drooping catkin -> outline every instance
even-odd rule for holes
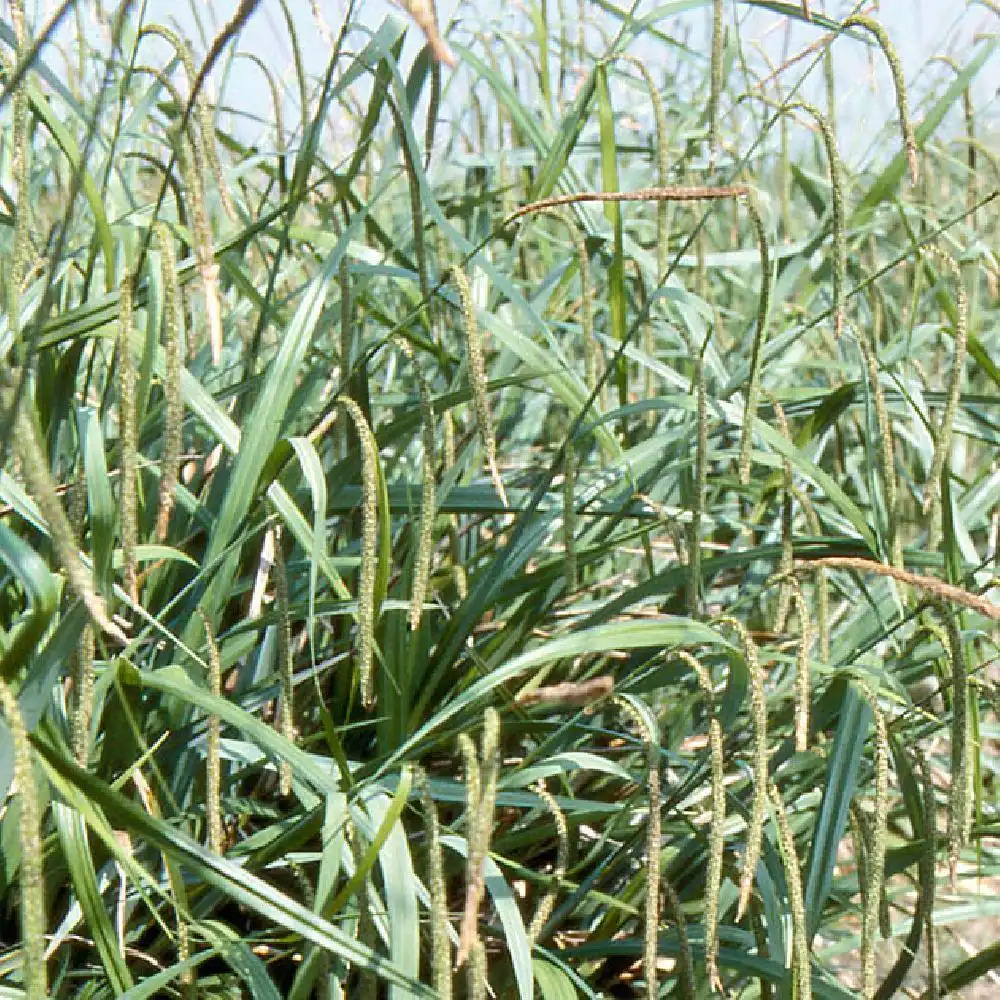
[[[91,573],[81,560],[75,534],[61,502],[48,463],[38,439],[35,423],[31,410],[30,397],[21,400],[14,417],[13,445],[29,491],[48,526],[55,553],[66,575],[70,588],[83,603],[95,625],[121,645],[127,645],[128,639],[124,632],[109,616],[103,599],[95,589]],[[15,404],[13,391],[0,392],[4,409],[9,413]]]
[[[138,602],[138,575],[136,553],[138,538],[138,507],[137,484],[138,458],[138,433],[136,415],[136,371],[131,349],[131,340],[133,329],[133,302],[132,279],[129,274],[120,285],[118,336],[118,400],[121,454],[120,509],[120,524],[125,590],[133,602]]]
[[[798,102],[791,107],[801,109],[811,116],[819,128],[827,157],[831,189],[831,225],[833,248],[832,275],[832,288],[834,327],[835,336],[839,337],[843,329],[844,317],[844,288],[846,281],[847,264],[842,164],[833,127],[821,110],[806,102]]]
[[[879,430],[879,449],[883,486],[885,497],[885,519],[889,536],[892,564],[902,568],[902,545],[899,537],[896,513],[898,492],[894,453],[895,449],[893,433],[879,373],[879,367],[874,340],[862,324],[853,323],[849,324],[858,341],[866,367],[867,375]]]
[[[926,251],[941,260],[950,271],[955,281],[955,294],[957,315],[954,332],[953,358],[949,376],[945,407],[934,437],[934,450],[925,490],[923,509],[925,516],[931,515],[940,499],[941,491],[941,478],[950,450],[955,416],[959,405],[968,345],[968,302],[959,265],[951,255],[937,248],[931,248]]]
[[[711,801],[712,807],[709,837],[709,853],[704,893],[705,957],[706,973],[711,989],[719,993],[724,992],[718,965],[719,935],[719,895],[721,887],[724,846],[724,824],[726,811],[724,777],[724,750],[721,726],[715,713],[713,684],[708,670],[689,651],[681,650],[675,654],[694,671],[706,701],[706,711],[709,721],[709,738],[711,777]]]
[[[405,355],[413,364],[418,390],[421,419],[421,435],[422,451],[421,460],[422,494],[417,539],[417,549],[414,557],[410,604],[408,619],[411,630],[416,630],[420,626],[429,583],[434,545],[434,527],[436,516],[436,478],[437,454],[435,416],[430,391],[426,381],[416,364],[412,349],[406,341],[400,339],[399,344]]]
[[[747,664],[750,684],[750,718],[753,731],[753,792],[750,820],[747,827],[744,861],[740,881],[737,911],[737,921],[741,918],[746,909],[754,881],[761,848],[768,790],[767,722],[764,683],[765,679],[756,644],[743,623],[736,619],[727,616],[720,619],[720,623],[724,623],[732,627],[739,637]]]
[[[829,607],[829,593],[825,570],[821,566],[816,568],[814,576],[816,607],[816,620],[819,642],[819,654],[823,663],[828,663],[830,658]],[[812,500],[806,492],[793,485],[793,494],[802,506],[810,533],[817,538],[822,536],[822,528]]]
[[[776,786],[770,781],[769,792],[777,825],[788,890],[792,924],[793,981],[797,1000],[811,1000],[812,990],[810,959],[810,949],[805,909],[805,900],[802,883],[801,869],[791,828],[783,800]]]
[[[799,640],[797,644],[795,686],[794,729],[795,751],[799,752],[807,752],[810,723],[810,700],[811,696],[810,657],[813,640],[813,629],[809,609],[799,582],[794,576],[790,576],[790,591],[799,621]]]
[[[182,443],[183,407],[180,385],[182,358],[181,291],[179,286],[172,234],[164,222],[154,224],[154,239],[160,255],[161,276],[164,289],[164,317],[163,324],[165,367],[163,389],[165,400],[165,416],[156,530],[156,537],[161,543],[165,540],[174,503],[174,494],[177,484]]]
[[[24,995],[28,1000],[45,1000],[48,986],[45,941],[46,925],[41,803],[32,763],[32,750],[17,698],[5,679],[0,676],[0,702],[10,733],[14,751],[13,783],[20,797],[19,837],[20,853],[19,885],[22,944],[22,975]]]
[[[786,627],[791,598],[792,574],[794,556],[792,530],[792,491],[794,483],[791,461],[782,454],[782,469],[783,489],[781,519],[781,556],[778,575],[779,593],[773,629],[775,633],[783,633]],[[773,408],[778,429],[785,439],[791,441],[791,434],[785,412],[776,396],[769,392],[766,395]]]
[[[974,804],[971,785],[972,771],[969,765],[969,681],[961,634],[955,616],[946,609],[942,609],[947,638],[946,650],[951,667],[952,709],[951,752],[951,784],[948,803],[947,834],[949,868],[952,885],[956,883],[961,850],[968,842],[971,831]]]
[[[564,576],[566,593],[571,594],[576,591],[578,584],[578,570],[576,544],[576,533],[577,525],[575,492],[577,469],[577,455],[572,440],[566,440],[563,468],[564,479],[563,486],[563,525],[564,547]]]
[[[889,805],[889,759],[890,751],[886,721],[875,693],[866,685],[862,685],[862,690],[872,709],[875,729],[874,770],[874,805],[873,816],[866,842],[868,849],[863,887],[863,910],[861,960],[862,966],[862,989],[866,1000],[873,1000],[876,991],[875,938],[879,923],[879,910],[884,891],[886,842]]]
[[[499,716],[495,709],[489,707],[484,714],[484,724],[480,759],[476,759],[475,746],[465,732],[458,736],[465,766],[468,824],[467,837],[468,843],[465,903],[460,927],[459,944],[456,966],[461,967],[481,943],[478,932],[478,918],[485,887],[485,861],[492,833],[499,769]]]
[[[450,1000],[452,993],[451,963],[447,901],[447,890],[444,871],[439,819],[426,772],[421,769],[416,772],[421,799],[427,842],[428,886],[430,897],[431,942],[432,952],[431,963],[433,987],[440,1000]]]
[[[94,708],[95,680],[94,660],[95,656],[95,634],[92,626],[88,622],[81,633],[75,656],[74,690],[75,694],[75,701],[72,725],[72,737],[74,756],[79,766],[84,769],[88,766],[90,747],[90,731]]]
[[[841,30],[857,27],[865,29],[875,38],[883,52],[889,66],[893,81],[902,136],[912,184],[917,185],[919,173],[917,145],[910,114],[908,96],[900,58],[891,40],[882,25],[867,15],[854,13],[841,23]]]
[[[723,87],[723,51],[724,43],[723,0],[713,0],[710,66],[710,83],[708,109],[708,146],[710,170],[713,166],[718,142],[718,110]]]
[[[532,945],[537,942],[546,923],[554,909],[561,881],[565,876],[569,859],[569,831],[565,816],[554,796],[548,791],[544,779],[540,779],[533,788],[552,816],[555,827],[557,840],[555,865],[547,887],[536,908],[528,929],[528,938]]]
[[[209,849],[216,854],[224,853],[224,841],[221,798],[221,722],[217,713],[210,713],[207,718],[206,743],[206,799],[205,803]],[[199,607],[198,612],[203,624],[207,652],[209,693],[221,698],[222,692],[220,655],[211,620],[205,611]]]
[[[451,570],[459,600],[465,601],[468,591],[467,576],[463,561],[459,536],[459,523],[457,514],[453,513],[448,517],[448,540],[451,559]],[[452,469],[456,463],[454,416],[450,410],[445,410],[443,415],[444,433],[443,464],[445,469]]]
[[[477,937],[471,946],[467,970],[468,992],[469,1000],[486,1000],[488,983],[487,978],[487,959],[485,945],[482,940]]]
[[[30,100],[23,80],[17,87],[13,97],[12,156],[12,171],[17,188],[13,250],[11,257],[10,278],[11,301],[8,306],[15,331],[19,326],[19,301],[25,280],[32,267],[31,231],[32,225],[31,164],[31,150],[30,133],[31,123]],[[19,0],[12,0],[10,7],[11,21],[14,32],[18,59],[24,58],[29,48],[23,3]]]
[[[377,504],[378,452],[376,440],[362,410],[353,399],[343,398],[341,404],[352,420],[361,445],[362,499],[362,535],[360,549],[360,568],[359,572],[356,652],[362,705],[367,709],[373,708],[376,700],[374,672],[375,590],[377,567],[377,531],[378,527]]]
[[[647,753],[648,817],[646,827],[647,882],[644,917],[643,973],[648,997],[653,998],[659,996],[657,982],[658,934],[660,918],[661,864],[661,801],[659,771],[659,734],[651,729],[647,718],[627,699],[619,695],[614,700],[626,713],[641,732]]]
[[[756,328],[752,348],[746,396],[746,406],[741,434],[738,463],[740,483],[747,486],[750,482],[752,429],[759,398],[763,351],[766,340],[766,325],[769,306],[771,279],[771,268],[770,255],[762,218],[753,200],[749,197],[745,201],[757,240],[761,272],[761,279]]]
[[[940,989],[934,917],[936,889],[936,869],[937,835],[935,791],[929,764],[923,751],[919,746],[914,746],[914,753],[917,761],[921,784],[921,795],[924,831],[924,847],[919,864],[920,886],[920,909],[923,916],[928,988],[927,1000],[939,1000]]]
[[[498,467],[495,435],[487,397],[488,386],[485,359],[485,345],[476,315],[476,309],[469,280],[463,268],[453,267],[450,273],[458,291],[463,321],[464,344],[466,349],[468,373],[476,423],[484,448],[486,467],[498,495],[506,509],[507,497]]]

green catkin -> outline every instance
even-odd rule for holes
[[[863,993],[866,1000],[873,1000],[876,991],[875,938],[879,923],[879,909],[884,890],[885,874],[885,859],[889,798],[889,759],[890,749],[886,721],[875,693],[864,684],[862,690],[872,709],[875,729],[874,772],[874,812],[869,831],[864,831],[865,821],[862,821],[862,830],[868,850],[863,883],[863,910],[861,954]]]
[[[542,778],[536,784],[534,789],[552,817],[555,827],[557,839],[557,854],[554,868],[547,887],[535,911],[528,929],[528,938],[532,945],[537,943],[545,924],[553,912],[558,894],[559,885],[567,870],[569,858],[569,831],[565,816],[554,796],[548,790]]]
[[[686,598],[686,608],[689,616],[696,617],[699,611],[702,585],[701,574],[701,530],[707,485],[708,447],[708,417],[707,394],[704,372],[704,350],[708,342],[699,350],[690,337],[682,328],[683,338],[693,365],[692,382],[696,397],[696,444],[694,481],[692,491],[691,517],[687,532],[688,557],[687,561],[688,579]]]
[[[464,601],[468,592],[467,577],[462,558],[459,536],[459,526],[458,515],[453,513],[448,517],[448,538],[452,569],[452,574],[459,600]],[[454,416],[449,409],[443,413],[444,433],[443,463],[445,469],[452,469],[456,463]]]
[[[417,773],[427,841],[428,885],[430,897],[431,941],[432,953],[431,964],[434,989],[440,1000],[451,1000],[452,992],[451,961],[447,904],[447,891],[444,870],[439,818],[426,773],[420,769]]]
[[[854,26],[863,28],[873,35],[883,52],[889,66],[893,81],[904,148],[912,184],[917,185],[919,175],[917,146],[909,109],[909,101],[902,69],[901,61],[895,48],[884,29],[877,21],[863,14],[854,14],[841,23],[842,32]]]
[[[294,743],[296,733],[294,719],[294,684],[291,627],[288,580],[283,550],[282,533],[276,527],[274,541],[274,560],[273,564],[277,637],[277,655],[280,690],[278,721],[278,730],[285,739]],[[282,796],[290,796],[292,789],[292,769],[290,763],[283,759],[279,766],[279,791]]]
[[[732,627],[739,637],[747,663],[750,681],[750,714],[753,731],[753,795],[750,820],[747,829],[744,861],[740,879],[737,920],[741,919],[750,896],[761,848],[768,790],[767,720],[763,670],[756,645],[743,623],[731,617],[723,617],[719,621]]]
[[[186,129],[190,153],[184,151],[184,136],[176,133],[177,157],[183,179],[186,199],[190,202],[195,251],[202,283],[213,363],[218,365],[221,359],[222,339],[221,310],[218,286],[219,267],[214,260],[213,237],[207,214],[204,176],[207,162],[215,177],[223,205],[230,218],[236,218],[236,213],[224,184],[216,151],[211,111],[202,92],[196,98]],[[174,47],[183,63],[189,86],[193,86],[199,75],[190,48],[182,37],[170,29],[158,24],[143,26],[139,35],[158,35]],[[180,109],[186,105],[177,88],[161,77],[160,81],[170,92]]]
[[[746,406],[741,435],[739,451],[739,475],[742,486],[750,483],[752,427],[760,394],[760,383],[764,345],[766,341],[766,324],[769,307],[771,276],[770,255],[762,219],[754,202],[748,197],[746,203],[758,244],[761,273],[761,283],[756,328],[752,349],[746,399]]]
[[[896,517],[898,490],[894,456],[895,448],[892,428],[879,375],[879,366],[876,354],[876,344],[862,325],[851,324],[851,328],[858,340],[866,367],[867,375],[879,429],[879,441],[882,479],[885,496],[885,516],[889,538],[892,564],[902,569],[903,561],[901,541],[898,535]]]
[[[647,889],[645,899],[643,969],[647,996],[654,998],[659,995],[657,982],[658,934],[660,919],[661,866],[661,801],[659,771],[659,734],[651,729],[644,715],[638,711],[630,701],[622,697],[616,697],[615,701],[633,721],[642,734],[647,754],[647,776],[649,808],[646,832]]]
[[[678,957],[677,962],[679,994],[683,1000],[695,1000],[695,984],[694,963],[681,902],[676,892],[668,878],[662,877],[661,883],[667,910],[677,929],[678,941]]]
[[[72,737],[74,756],[78,765],[82,768],[87,768],[89,761],[91,723],[94,709],[95,679],[94,661],[95,657],[95,634],[92,626],[88,623],[83,629],[78,643],[75,660],[76,669],[74,679],[75,701],[72,728]]]
[[[368,710],[374,707],[376,700],[374,673],[375,591],[377,567],[377,474],[378,452],[375,437],[361,409],[353,399],[345,398],[340,402],[352,420],[361,445],[362,483],[362,533],[358,593],[358,633],[356,652],[362,704]]]
[[[437,454],[435,416],[430,392],[426,381],[416,365],[412,349],[406,341],[399,340],[400,346],[407,358],[413,363],[418,389],[421,423],[422,450],[421,463],[422,490],[417,549],[414,559],[412,584],[408,620],[411,631],[419,628],[427,595],[435,540],[434,529],[436,514],[436,476]]]
[[[723,0],[713,0],[710,69],[710,87],[708,109],[708,143],[710,170],[713,166],[718,142],[718,111],[723,85],[723,51],[724,43]]]
[[[451,274],[459,294],[462,316],[469,379],[477,428],[483,443],[487,470],[503,506],[507,508],[507,497],[497,464],[496,442],[487,396],[487,379],[484,343],[476,316],[476,310],[468,277],[460,267],[452,267]]]
[[[122,645],[127,645],[128,638],[119,626],[109,617],[103,598],[96,592],[90,572],[81,561],[74,531],[61,502],[45,456],[39,443],[34,419],[27,411],[31,400],[25,399],[21,403],[14,418],[13,444],[29,491],[48,526],[55,553],[67,577],[70,588],[85,606],[93,623],[106,634]],[[0,393],[5,410],[9,411],[14,406],[13,392]]]
[[[842,332],[844,323],[844,287],[846,283],[847,262],[842,164],[833,127],[822,111],[813,105],[805,102],[796,102],[788,107],[787,111],[802,110],[811,116],[819,129],[827,155],[831,189],[831,222],[833,249],[832,274],[832,288],[834,332],[838,339]]]
[[[31,145],[30,141],[31,119],[29,98],[23,81],[18,86],[13,97],[12,160],[12,171],[17,187],[17,202],[15,214],[15,225],[10,275],[11,306],[9,310],[15,330],[19,325],[19,301],[26,278],[32,267],[31,230],[32,226],[31,167]],[[10,7],[11,21],[17,45],[17,55],[19,59],[26,55],[28,42],[23,2],[12,0]]]
[[[937,844],[935,791],[929,766],[925,755],[920,747],[913,747],[920,774],[921,783],[924,836],[924,849],[919,862],[920,884],[920,909],[923,915],[926,955],[928,990],[926,996],[927,1000],[940,1000],[940,987],[934,918],[936,887],[936,858]]]
[[[578,585],[578,568],[575,536],[577,527],[575,491],[577,470],[577,455],[571,440],[567,440],[564,455],[563,510],[564,564],[565,589],[568,594],[574,593]]]
[[[829,663],[830,657],[829,608],[829,596],[826,571],[820,566],[814,572],[816,607],[816,621],[819,640],[819,653],[822,663]],[[822,537],[822,528],[814,506],[808,494],[793,485],[793,494],[802,506],[810,533],[817,538]]]
[[[969,683],[964,650],[957,621],[950,611],[942,608],[948,642],[946,648],[951,667],[952,683],[951,780],[948,805],[947,834],[949,869],[952,885],[956,884],[961,849],[968,843],[972,825],[973,801],[968,746]]]
[[[951,272],[955,282],[955,291],[957,318],[954,331],[953,355],[945,406],[935,437],[934,451],[926,485],[923,507],[924,516],[931,516],[940,500],[941,490],[941,477],[950,451],[954,420],[959,406],[968,342],[968,303],[960,268],[952,255],[936,248],[926,251],[942,261]]]
[[[785,869],[792,923],[793,981],[797,1000],[811,1000],[812,990],[810,960],[810,951],[800,864],[798,858],[794,838],[782,798],[776,786],[771,782],[769,786],[770,796],[778,829],[779,838]]]
[[[19,838],[21,856],[19,877],[22,944],[22,972],[25,1000],[43,1000],[47,995],[47,967],[45,955],[45,939],[46,925],[41,804],[33,768],[31,746],[17,698],[5,679],[0,676],[0,702],[10,733],[14,749],[13,782],[20,797]]]
[[[718,965],[719,892],[721,888],[724,845],[724,827],[726,811],[724,777],[724,750],[721,726],[715,713],[713,684],[708,670],[689,652],[681,650],[675,654],[694,671],[706,700],[706,713],[709,719],[709,739],[711,774],[711,799],[712,807],[709,837],[709,853],[704,894],[705,956],[706,973],[711,989],[719,993],[724,992]]]
[[[792,578],[794,555],[793,543],[792,504],[793,474],[791,462],[787,457],[782,456],[783,493],[781,523],[782,534],[779,570],[779,594],[773,629],[777,633],[783,633],[786,627],[791,598]],[[791,433],[784,410],[777,398],[769,392],[765,394],[772,405],[779,431],[786,440],[791,441]]]
[[[209,849],[216,854],[223,854],[224,840],[221,799],[221,722],[218,714],[212,713],[207,717],[206,748],[206,807]],[[207,614],[199,607],[199,612],[203,625],[208,658],[208,670],[209,692],[216,697],[221,697],[222,693],[220,655],[211,621]]]
[[[793,575],[790,579],[790,591],[799,621],[800,636],[797,646],[795,683],[794,734],[795,748],[796,752],[806,752],[808,748],[811,688],[809,663],[813,640],[813,631],[811,618],[807,602],[798,580]]]
[[[133,331],[133,303],[132,280],[129,275],[122,282],[120,288],[118,339],[118,373],[120,438],[121,446],[120,527],[125,590],[132,602],[138,602],[138,574],[136,552],[138,540],[138,507],[137,484],[138,458],[138,433],[136,417],[136,371],[131,349],[131,339]]]
[[[182,362],[181,295],[172,236],[166,224],[158,221],[154,226],[154,239],[161,256],[161,273],[164,289],[164,329],[165,375],[163,387],[166,409],[156,531],[157,540],[161,542],[165,540],[175,499],[174,494],[177,485],[182,442],[183,404],[180,387],[180,377]]]

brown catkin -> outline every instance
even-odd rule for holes
[[[546,922],[553,912],[558,894],[560,881],[565,877],[569,859],[569,831],[565,816],[554,796],[549,792],[542,778],[536,784],[534,789],[552,817],[555,827],[557,839],[557,851],[555,865],[547,887],[534,913],[527,932],[529,940],[533,945],[537,942]]]
[[[855,26],[866,29],[877,41],[885,56],[892,75],[904,148],[912,184],[917,185],[919,170],[917,145],[909,110],[909,103],[901,61],[893,44],[881,24],[866,15],[854,14],[841,23],[841,31]]]
[[[484,340],[476,317],[476,309],[468,276],[460,267],[452,267],[451,275],[459,294],[467,359],[468,374],[477,428],[483,443],[486,467],[498,495],[506,509],[507,505],[506,493],[498,468],[495,434],[487,397],[488,385],[486,369]]]
[[[32,763],[31,745],[16,696],[4,678],[0,677],[0,702],[10,733],[14,750],[13,781],[20,798],[19,832],[20,858],[19,884],[22,943],[22,980],[25,1000],[43,1000],[47,995],[47,965],[45,955],[45,941],[46,925],[41,803]]]
[[[466,839],[467,843],[465,901],[460,927],[459,950],[455,965],[460,968],[468,958],[478,938],[478,916],[483,892],[484,878],[482,867],[483,857],[477,858],[475,853],[482,839],[479,829],[483,821],[481,814],[482,794],[482,778],[480,765],[472,738],[465,732],[459,734],[458,741],[463,760],[466,797]]]
[[[378,524],[377,503],[378,481],[378,448],[374,435],[360,407],[350,397],[340,401],[354,424],[361,446],[362,484],[362,530],[358,592],[358,636],[356,646],[359,682],[362,704],[367,709],[373,708],[376,701],[374,677],[375,588],[377,569],[377,536]]]
[[[221,722],[217,713],[210,713],[207,719],[206,746],[206,811],[209,849],[216,854],[222,854],[224,850],[224,840],[221,795]],[[210,693],[217,697],[222,697],[221,664],[219,651],[211,621],[203,609],[198,610],[203,624],[208,660],[208,680]]]
[[[746,397],[746,405],[740,441],[738,466],[740,483],[745,486],[750,483],[752,427],[759,398],[763,351],[766,340],[766,324],[769,308],[771,277],[771,264],[767,239],[760,213],[752,199],[747,198],[746,203],[757,241],[761,272],[761,279],[756,328],[752,347]]]
[[[165,223],[157,222],[154,226],[154,239],[160,255],[161,274],[164,290],[164,328],[165,377],[163,383],[166,410],[156,530],[156,538],[161,542],[165,540],[174,503],[174,493],[177,485],[182,442],[183,408],[180,386],[183,345],[181,291],[179,286],[172,234]]]
[[[743,868],[741,873],[737,914],[738,921],[745,911],[751,892],[761,848],[768,790],[767,720],[763,670],[756,645],[743,623],[731,617],[724,617],[719,621],[732,627],[739,637],[747,664],[750,682],[750,717],[753,730],[753,794],[750,819],[747,829]]]
[[[31,146],[30,137],[31,121],[30,100],[23,80],[18,86],[13,97],[12,160],[12,171],[17,188],[13,250],[11,257],[10,282],[11,301],[9,308],[15,331],[19,328],[20,298],[26,278],[32,267],[31,231],[32,223],[31,168]],[[17,46],[18,59],[25,57],[29,48],[23,1],[12,0],[10,7],[11,20]]]
[[[792,598],[799,621],[800,636],[797,644],[794,709],[794,736],[796,752],[806,752],[808,748],[808,741],[810,725],[810,700],[811,696],[810,657],[813,640],[813,630],[808,605],[798,580],[790,576]]]
[[[773,781],[770,785],[770,796],[778,829],[780,846],[784,862],[792,922],[793,977],[796,1000],[811,1000],[812,991],[809,941],[805,910],[805,903],[800,866],[793,836],[783,801]]]
[[[118,337],[118,402],[121,452],[120,525],[125,589],[132,602],[138,602],[138,575],[136,553],[138,538],[138,507],[137,484],[138,460],[138,432],[136,416],[136,371],[131,349],[131,339],[133,331],[133,297],[131,275],[121,282],[120,291]]]

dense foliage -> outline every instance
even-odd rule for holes
[[[3,29],[0,560],[0,997],[71,997],[602,996],[879,997],[957,989],[991,973],[1000,949],[974,925],[997,911],[996,677],[1000,519],[1000,337],[997,138],[970,95],[981,74],[997,70],[995,33],[930,66],[913,107],[891,38],[863,13],[832,21],[804,3],[671,2],[630,12],[612,2],[463,6],[441,37],[426,6],[375,23],[361,1],[331,26],[283,12],[295,60],[282,78],[238,39],[255,2],[200,46],[147,19],[142,4],[64,6],[33,24],[15,0]],[[864,46],[898,109],[870,163],[841,160],[836,54]],[[754,6],[805,30],[805,47],[768,71],[739,27]],[[263,73],[274,103],[250,122],[235,93],[248,73]],[[318,78],[304,70],[302,23],[329,55]],[[703,47],[684,40],[694,23],[708,28]],[[989,3],[968,12],[997,26]]]

